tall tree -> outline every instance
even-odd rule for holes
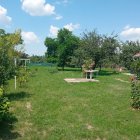
[[[111,66],[113,65],[117,65],[119,62],[119,58],[120,44],[117,37],[119,36],[115,35],[112,35],[108,36],[104,35],[102,39],[102,42],[100,56],[101,56],[100,61],[100,69],[102,65],[106,65],[107,64]]]
[[[64,28],[60,30],[59,30],[57,38],[58,40],[58,65],[62,67],[63,71],[64,69],[64,67],[69,64],[70,64],[71,60],[71,58],[73,55],[75,49],[78,48],[80,40],[79,39],[79,38],[72,34],[72,32]]]
[[[82,54],[78,56],[80,57],[79,58],[83,60],[83,61],[85,60],[92,59],[95,63],[95,68],[96,66],[100,60],[100,51],[101,47],[102,39],[101,35],[98,34],[96,30],[93,30],[95,31],[83,33],[83,36],[81,40],[81,44],[78,49],[77,51],[76,49],[76,53],[78,53],[78,52]],[[81,57],[82,55],[82,59]]]
[[[44,43],[47,48],[47,51],[45,55],[47,60],[47,62],[56,63],[57,61],[57,53],[58,43],[57,39],[53,39],[53,38],[48,37],[46,38]]]

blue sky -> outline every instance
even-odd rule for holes
[[[25,46],[25,52],[31,55],[44,55],[46,48],[44,45],[44,41],[46,37],[55,37],[59,29],[64,27],[70,30],[76,35],[80,37],[85,30],[92,31],[97,28],[98,33],[103,34],[110,34],[114,32],[119,35],[120,40],[140,40],[140,0],[0,0],[0,28],[6,29],[6,32],[13,32],[18,29],[21,29],[22,33],[22,37],[24,41]]]

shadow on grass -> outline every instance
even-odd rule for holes
[[[17,122],[17,119],[13,116],[12,115],[7,119],[6,119],[1,122],[0,123],[0,140],[8,140],[17,139],[17,138],[22,136],[17,132],[16,132],[12,129],[15,129],[13,127],[13,123]]]
[[[47,69],[49,73],[54,74],[58,72],[58,69],[56,68],[50,68],[48,69]]]
[[[20,92],[12,93],[10,93],[5,95],[5,97],[7,97],[10,101],[19,100],[23,100],[24,98],[28,98],[32,95],[23,91]]]
[[[101,70],[100,72],[99,70],[99,75],[102,76],[108,76],[115,75],[119,74],[119,72],[113,71]]]
[[[81,71],[81,68],[64,68],[64,70],[62,68],[58,68],[58,71],[77,71]]]
[[[22,136],[19,134],[20,133],[14,131],[14,123],[16,123],[18,121],[15,116],[12,115],[14,114],[10,113],[4,117],[3,121],[0,121],[0,140],[8,140],[17,139],[17,138]],[[6,97],[11,101],[20,100],[20,101],[24,99],[24,98],[28,98],[32,95],[23,91],[20,92],[10,93],[5,95],[5,97]]]

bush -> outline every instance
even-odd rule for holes
[[[1,121],[6,118],[8,118],[9,114],[9,103],[8,98],[4,97],[3,94],[3,90],[4,89],[0,88],[0,121]]]
[[[137,75],[137,79],[140,79],[140,60],[136,60],[132,63],[131,67],[131,71]]]
[[[30,73],[29,70],[25,70],[24,66],[23,68],[20,68],[17,74],[18,77],[17,77],[19,84],[20,87],[25,87],[26,83],[28,82]]]
[[[132,101],[131,106],[136,109],[140,109],[140,81],[134,80],[132,80],[131,87],[131,97]]]
[[[55,57],[51,57],[51,56],[47,58],[47,62],[50,63],[57,63],[58,59]]]
[[[10,58],[8,56],[6,51],[1,51],[1,48],[0,51],[0,85],[2,85],[6,84],[7,80],[11,78],[13,76],[14,70],[13,62],[12,61],[14,60],[10,60]]]

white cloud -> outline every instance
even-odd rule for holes
[[[62,19],[63,17],[60,15],[56,15],[55,19],[58,20]]]
[[[69,3],[69,0],[58,0],[54,3],[60,5],[64,4],[65,5]]]
[[[22,31],[21,34],[22,38],[24,41],[24,49],[25,53],[29,54],[30,56],[33,55],[44,55],[46,51],[46,47],[44,45],[43,40],[40,40],[37,35],[33,32],[28,32]]]
[[[124,28],[124,30],[126,30],[130,28],[130,25],[126,25]]]
[[[47,4],[45,0],[21,0],[22,4],[22,9],[26,12],[30,14],[32,16],[47,16],[55,14],[55,6],[52,5],[48,3]]]
[[[70,31],[74,31],[75,29],[79,29],[80,28],[80,24],[75,24],[71,23],[64,26],[64,28],[68,29]]]
[[[11,17],[7,16],[7,9],[6,9],[0,5],[0,22],[3,24],[7,25],[11,23],[12,19]]]
[[[50,26],[49,35],[51,37],[57,37],[58,32],[60,28],[52,25]],[[70,31],[74,31],[75,29],[79,29],[80,25],[81,24],[75,24],[69,23],[71,24],[68,24],[64,26],[62,26]]]
[[[25,44],[30,44],[39,43],[39,39],[35,33],[33,32],[28,32],[22,31],[21,34],[22,35],[22,39],[23,39]]]
[[[56,37],[58,33],[59,28],[55,26],[51,25],[50,28],[50,32],[49,36],[54,37]]]
[[[140,28],[130,27],[131,26],[126,26],[120,34],[120,36],[124,38],[126,40],[130,40],[134,41],[139,40],[140,42]]]

